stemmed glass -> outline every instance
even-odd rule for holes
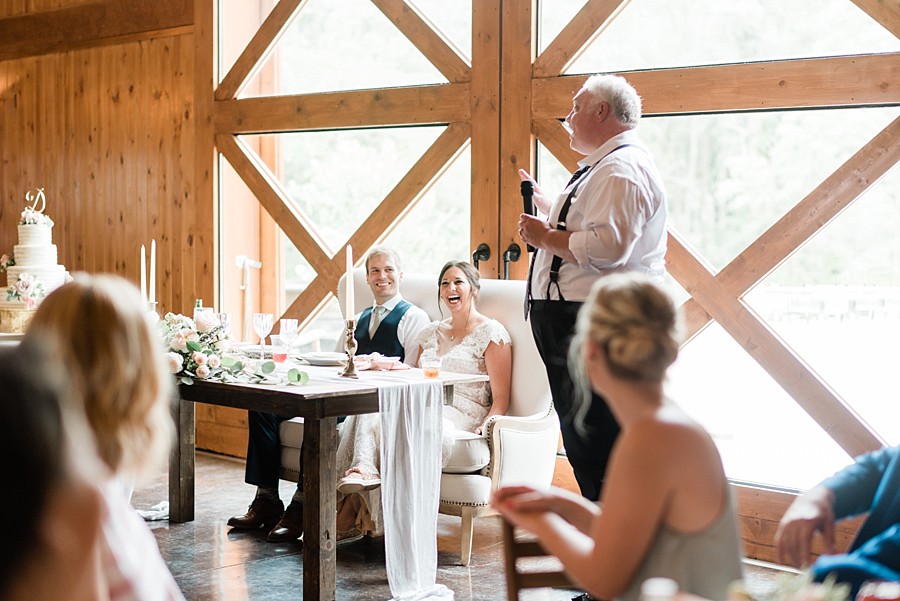
[[[298,335],[298,327],[299,323],[297,319],[284,318],[280,320],[280,336],[286,347],[289,354]]]
[[[255,332],[260,338],[260,355],[261,361],[265,357],[264,352],[265,338],[268,336],[272,329],[274,324],[274,315],[269,313],[253,313],[253,327]]]

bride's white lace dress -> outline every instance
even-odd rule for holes
[[[439,322],[433,322],[419,333],[416,342],[425,351],[432,349],[442,357],[441,370],[449,372],[487,374],[484,353],[490,343],[510,344],[510,334],[500,322],[491,319],[473,328],[475,329],[456,344],[440,332]],[[337,455],[337,475],[340,480],[351,467],[356,467],[366,474],[380,474],[380,448],[381,438],[380,415],[376,413],[350,416],[345,420],[340,431]],[[490,382],[484,382],[455,385],[452,403],[443,406],[444,428],[442,440],[442,465],[448,460],[453,439],[452,430],[457,429],[473,432],[482,425],[489,412],[491,404]],[[369,515],[363,517],[363,529],[379,531],[381,527],[380,493],[378,489],[362,495],[367,501]],[[365,522],[366,517],[374,520],[374,524]]]
[[[424,351],[432,350],[442,357],[441,370],[449,372],[487,374],[484,353],[491,341],[499,345],[510,344],[510,335],[501,323],[492,319],[475,327],[471,333],[455,344],[440,333],[439,322],[433,322],[419,333],[416,341]],[[490,409],[491,401],[491,394],[489,381],[455,385],[452,404],[443,406],[443,416],[457,429],[473,432],[482,425]]]

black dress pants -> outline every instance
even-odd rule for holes
[[[247,459],[245,473],[245,482],[259,487],[278,488],[281,458],[281,446],[279,432],[279,425],[288,418],[273,414],[253,411],[248,411],[249,434]],[[298,489],[302,490],[302,454],[300,469],[301,477],[298,483]]]
[[[597,501],[600,495],[610,454],[619,433],[620,427],[603,398],[592,392],[589,408],[581,428],[576,425],[575,386],[568,367],[568,349],[574,334],[578,311],[583,302],[532,300],[530,318],[533,336],[538,350],[545,365],[555,408],[559,416],[563,443],[582,495],[592,501]]]

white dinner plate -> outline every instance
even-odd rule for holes
[[[300,355],[300,358],[305,360],[312,365],[321,366],[337,366],[346,363],[347,357],[346,353],[334,352],[308,352]]]

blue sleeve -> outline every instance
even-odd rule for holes
[[[845,468],[821,483],[835,494],[835,518],[840,519],[866,513],[871,510],[879,488],[885,478],[895,472],[900,473],[900,447],[891,447],[857,457],[852,465]]]

